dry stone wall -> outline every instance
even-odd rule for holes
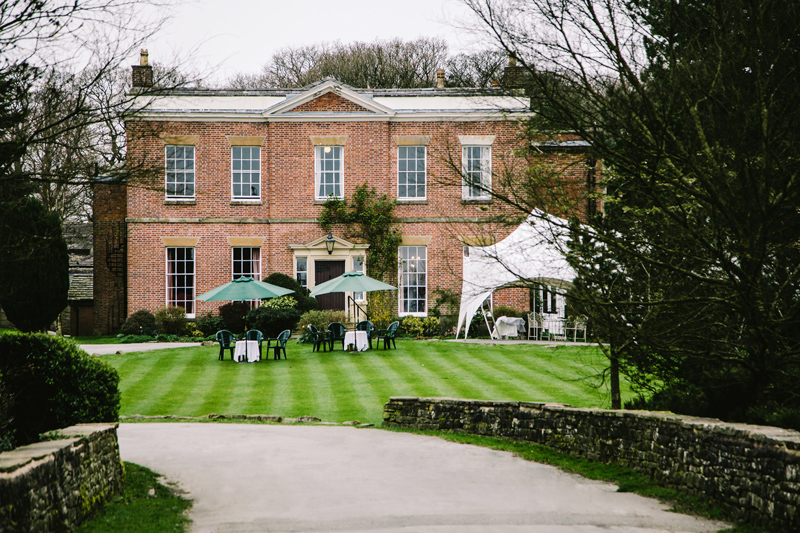
[[[800,531],[800,433],[778,428],[726,423],[713,419],[680,416],[668,413],[574,408],[559,404],[394,397],[384,407],[384,427],[402,427],[427,430],[441,430],[502,437],[534,442],[603,462],[622,465],[651,476],[658,483],[709,500],[726,509],[730,517],[766,526],[775,531]]]
[[[36,532],[69,531],[81,524],[94,508],[122,489],[123,468],[119,453],[116,424],[85,424],[62,429],[57,433],[67,438],[36,443],[0,453],[0,533],[13,532]]]

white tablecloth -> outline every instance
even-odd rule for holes
[[[354,344],[357,351],[361,352],[366,350],[369,346],[367,332],[365,331],[347,331],[345,334],[344,345],[346,350],[350,344]]]
[[[238,362],[255,362],[259,360],[259,356],[258,341],[237,341],[235,344],[234,360]]]
[[[525,331],[525,323],[522,318],[518,318],[502,316],[496,320],[493,335],[494,338],[503,337],[518,337],[519,333]]]

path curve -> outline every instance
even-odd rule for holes
[[[545,465],[525,461],[506,452],[448,442],[435,437],[347,427],[180,423],[121,424],[118,432],[122,459],[151,468],[187,492],[194,503],[190,515],[193,532],[374,531],[384,533],[416,532],[459,533],[485,532],[586,533],[604,532],[639,533],[713,532],[725,528],[725,524],[669,512],[659,502],[627,493],[618,493],[613,485],[588,480]]]

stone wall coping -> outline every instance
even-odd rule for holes
[[[0,477],[8,477],[21,468],[35,461],[39,461],[66,448],[70,448],[83,440],[87,435],[117,429],[118,424],[113,423],[105,424],[81,424],[58,430],[59,434],[68,438],[59,439],[34,443],[0,453]]]
[[[663,423],[675,424],[699,431],[736,438],[749,439],[762,444],[783,446],[789,451],[800,453],[800,432],[793,430],[776,427],[724,422],[718,419],[681,415],[666,411],[615,410],[598,408],[580,408],[558,403],[497,401],[469,399],[422,397],[390,397],[390,401],[436,403],[446,405],[466,405],[480,407],[509,407],[530,408],[543,410],[580,412],[608,418],[633,418],[657,421]]]

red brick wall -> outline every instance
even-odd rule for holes
[[[336,94],[330,92],[308,102],[307,101],[289,112],[313,112],[317,111],[336,112],[364,112],[368,110]]]
[[[111,272],[107,266],[107,240],[114,237],[114,233],[124,229],[127,198],[127,188],[125,184],[102,182],[94,184],[93,207],[93,229],[94,269],[93,292],[94,303],[93,310],[94,333],[99,335],[117,332],[120,318],[115,310],[124,308],[125,294],[125,278]]]

